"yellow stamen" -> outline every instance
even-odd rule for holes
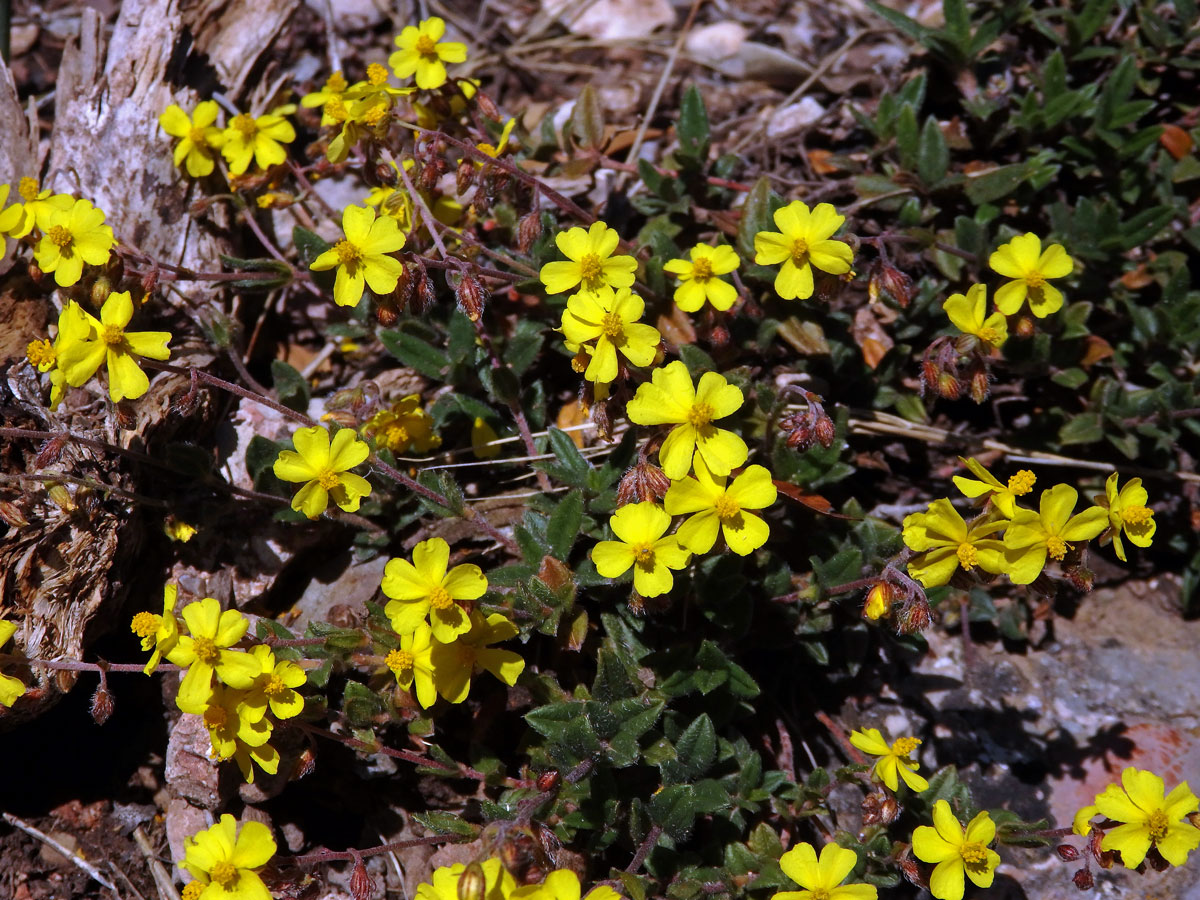
[[[27,357],[32,365],[39,368],[51,366],[55,363],[56,353],[50,341],[46,339],[31,341],[27,347]]]
[[[727,522],[737,518],[741,511],[740,507],[736,501],[726,493],[722,493],[716,500],[714,504],[714,508],[719,518],[722,522]]]
[[[210,665],[215,665],[220,657],[220,650],[216,645],[213,640],[203,637],[193,637],[193,647],[195,655],[200,662]]]
[[[219,885],[224,891],[232,891],[239,878],[238,869],[231,863],[227,861],[222,861],[215,864],[212,868],[209,873],[212,882]]]
[[[1025,281],[1028,287],[1035,290],[1043,288],[1046,282],[1044,276],[1036,270],[1025,275]]]
[[[1147,821],[1148,832],[1152,842],[1157,843],[1161,841],[1167,836],[1169,828],[1169,823],[1166,814],[1161,810],[1154,810]]]
[[[1021,496],[1030,492],[1037,478],[1031,470],[1021,470],[1008,479],[1008,490],[1015,496]]]
[[[119,347],[125,343],[125,338],[122,327],[114,325],[106,325],[101,330],[100,339],[107,345],[114,348]]]
[[[18,191],[24,201],[29,202],[36,199],[38,192],[38,183],[35,178],[28,177],[24,177],[20,179],[18,186]]]
[[[791,254],[793,263],[797,266],[801,266],[807,263],[809,248],[806,240],[802,238],[798,238],[793,241],[792,250]]]
[[[1061,561],[1070,547],[1071,546],[1057,536],[1053,536],[1047,539],[1047,550],[1049,555],[1057,561]]]
[[[597,286],[603,275],[603,269],[602,264],[597,254],[593,253],[586,253],[579,262],[581,277],[582,280],[589,289]]]
[[[385,104],[378,104],[366,112],[362,117],[364,124],[373,127],[379,124],[388,115],[388,106]]]
[[[149,637],[156,634],[161,622],[161,616],[147,612],[139,612],[132,618],[131,627],[133,633],[142,638]]]
[[[198,881],[192,881],[187,884],[180,893],[181,900],[198,900],[207,886],[204,882]]]
[[[227,724],[228,718],[226,710],[222,707],[218,705],[210,705],[205,710],[203,717],[206,726],[210,729],[219,729],[223,727]]]
[[[714,415],[714,411],[711,405],[701,402],[693,404],[687,414],[687,422],[695,428],[699,429],[708,425],[711,421]]]
[[[263,692],[269,699],[278,699],[284,696],[289,689],[278,675],[273,673],[267,677],[266,682],[263,686]]]
[[[69,229],[61,225],[54,225],[48,230],[47,235],[50,241],[64,251],[70,247],[73,241],[73,236]]]
[[[415,661],[415,657],[410,651],[395,649],[388,653],[385,659],[385,663],[390,670],[397,674],[401,674],[413,669]]]
[[[979,865],[986,862],[987,858],[987,851],[985,845],[976,841],[962,843],[959,849],[959,853],[962,859],[967,866]]]
[[[408,431],[403,425],[397,424],[392,424],[386,429],[384,434],[386,446],[394,451],[406,447],[410,439]]]
[[[624,331],[624,323],[619,315],[614,312],[608,312],[603,317],[601,323],[601,329],[603,334],[611,340],[623,335]]]
[[[1125,525],[1129,526],[1131,525],[1135,526],[1144,524],[1152,518],[1153,514],[1152,510],[1143,506],[1131,506],[1123,509],[1120,514],[1121,518]]]
[[[339,259],[339,264],[348,267],[353,267],[362,262],[363,258],[362,251],[355,245],[347,240],[341,240],[333,247]]]
[[[921,740],[914,737],[904,737],[895,741],[892,748],[894,754],[901,757],[906,757],[910,754],[921,744]]]
[[[699,282],[705,282],[713,277],[711,261],[705,257],[701,257],[693,262],[692,272],[691,276],[692,280]]]
[[[438,57],[436,46],[436,42],[426,34],[422,33],[418,38],[414,47],[418,54],[429,59],[437,59]]]
[[[654,560],[655,556],[653,548],[650,543],[644,542],[632,545],[636,564],[646,569],[652,569],[654,565]]]
[[[316,480],[322,488],[328,491],[335,489],[341,483],[338,474],[331,469],[323,469],[316,477]]]
[[[343,121],[349,116],[344,103],[340,96],[333,96],[327,100],[324,106],[324,113],[336,121]]]
[[[454,606],[454,601],[444,587],[439,586],[433,590],[429,597],[430,606],[435,610],[440,611],[444,611],[449,609]]]
[[[1000,339],[997,329],[989,327],[982,327],[975,335],[983,342],[993,345],[997,345]]]
[[[327,80],[323,88],[327,92],[338,94],[342,93],[347,89],[348,83],[340,70],[332,74]]]
[[[188,131],[188,138],[195,144],[202,147],[207,146],[206,129],[194,126]]]
[[[370,84],[377,87],[386,83],[388,79],[388,71],[384,66],[378,63],[371,63],[366,70],[367,79]]]
[[[235,117],[229,125],[240,133],[245,141],[250,141],[254,139],[258,131],[258,127],[253,117],[246,113],[242,113]]]
[[[960,544],[957,550],[957,556],[960,563],[963,568],[968,571],[978,564],[978,554],[975,547],[967,541]]]

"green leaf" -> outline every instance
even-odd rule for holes
[[[379,335],[380,341],[389,352],[403,364],[430,378],[440,380],[449,364],[445,354],[417,336],[397,330],[380,330]]]
[[[933,186],[945,179],[949,165],[949,152],[937,120],[932,115],[926,119],[920,135],[917,165],[917,173],[926,185]]]
[[[675,742],[677,774],[680,781],[692,781],[707,772],[715,760],[717,751],[717,739],[714,725],[708,714],[703,714],[694,720]]]
[[[1088,413],[1075,416],[1066,422],[1060,429],[1058,435],[1059,442],[1064,445],[1095,443],[1103,439],[1104,433],[1103,423],[1101,415],[1097,413]]]
[[[547,527],[547,536],[549,540],[551,552],[556,558],[565,562],[579,534],[583,516],[583,502],[581,490],[576,489],[567,494],[556,506],[549,519]]]
[[[867,0],[867,6],[874,12],[910,38],[919,42],[924,42],[930,30],[909,17],[874,0]]]
[[[289,408],[302,412],[307,409],[311,395],[311,391],[307,379],[295,368],[283,360],[273,359],[270,368],[274,386],[281,403]]]
[[[253,483],[258,486],[260,478],[269,473],[284,446],[259,435],[254,435],[247,446],[245,458],[247,471]]]
[[[343,698],[342,711],[351,725],[361,727],[370,725],[375,717],[385,710],[384,703],[381,697],[359,682],[351,680],[346,683]]]
[[[311,264],[317,257],[331,248],[330,244],[312,231],[296,225],[293,229],[293,242],[297,250],[304,268],[308,269]]]
[[[753,259],[755,254],[754,237],[760,231],[774,230],[771,214],[771,202],[772,192],[768,178],[764,176],[757,180],[748,195],[742,209],[742,215],[738,228],[738,250],[744,259]]]
[[[542,323],[532,319],[520,319],[505,349],[504,361],[512,370],[518,376],[524,373],[534,361],[545,340]]]
[[[677,131],[680,147],[680,154],[702,162],[707,154],[709,138],[709,121],[701,93],[693,83],[685,92],[681,102],[680,115]]]
[[[597,93],[589,82],[583,88],[577,98],[572,114],[572,131],[582,147],[596,149],[602,147],[604,140],[604,112]]]
[[[541,464],[542,468],[555,479],[574,487],[584,487],[591,467],[587,460],[583,458],[570,435],[551,425],[548,429],[550,449],[555,456],[555,462]]]
[[[474,837],[478,834],[478,827],[451,813],[436,811],[414,812],[412,817],[434,834],[451,834]]]
[[[1027,170],[1024,163],[1000,166],[980,173],[969,173],[965,175],[964,188],[969,199],[977,205],[989,202],[1010,196],[1026,178]]]
[[[916,171],[921,145],[921,138],[917,122],[915,110],[912,105],[906,104],[901,107],[896,124],[896,139],[897,149],[901,166],[908,171]]]

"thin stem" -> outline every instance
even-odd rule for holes
[[[300,866],[317,863],[342,861],[353,862],[356,857],[368,857],[414,847],[443,843],[454,843],[469,840],[469,836],[454,834],[439,834],[393,842],[366,849],[350,851],[338,851],[323,849],[304,855],[278,858]]]
[[[166,363],[142,358],[142,364],[149,368],[190,376],[194,373],[196,378],[212,386],[220,388],[236,395],[272,409],[292,421],[307,426],[313,426],[319,424],[306,415],[291,409],[263,395],[212,375],[205,371],[194,367],[185,368]]]
[[[646,858],[657,843],[662,833],[662,827],[655,825],[650,829],[626,870],[627,873],[634,874],[640,869]]]
[[[438,224],[425,202],[424,198],[415,188],[404,166],[397,163],[394,157],[385,146],[381,152],[387,162],[396,169],[410,197],[413,201],[442,259],[448,259],[449,257],[438,230]]]
[[[150,497],[93,479],[60,472],[48,471],[43,473],[33,474],[18,473],[14,474],[0,473],[0,483],[19,483],[25,481],[48,483],[63,482],[119,496],[131,501],[158,508],[167,509],[173,505],[169,502]]]
[[[817,711],[815,716],[826,728],[846,753],[853,763],[861,765],[868,763],[860,751],[851,744],[840,725],[822,711]]]

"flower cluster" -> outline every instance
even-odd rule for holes
[[[159,117],[160,126],[166,134],[179,140],[174,149],[173,162],[194,179],[212,175],[218,155],[224,157],[230,174],[236,176],[245,175],[252,161],[262,172],[282,164],[288,159],[285,146],[296,139],[296,131],[286,117],[295,111],[295,106],[284,105],[258,117],[245,112],[233,115],[223,128],[216,125],[220,111],[217,101],[209,100],[198,103],[190,117],[179,105],[171,104]]]
[[[134,615],[130,629],[142,639],[142,650],[154,650],[145,672],[151,674],[163,658],[186,670],[175,701],[183,712],[202,716],[209,733],[213,759],[234,759],[247,782],[254,781],[253,763],[272,775],[278,770],[279,754],[268,742],[274,728],[268,712],[276,719],[293,718],[303,710],[304,700],[296,690],[308,681],[303,669],[290,660],[277,660],[272,649],[264,644],[238,650],[250,623],[238,610],[222,610],[216,598],[206,598],[190,603],[176,617],[177,587],[169,584],[164,588],[164,607],[161,615],[144,612]]]
[[[111,226],[105,224],[105,213],[87,200],[40,189],[36,179],[25,177],[18,182],[17,191],[21,201],[5,208],[11,189],[10,185],[0,185],[0,235],[7,235],[33,246],[33,257],[41,271],[53,274],[58,287],[70,287],[81,280],[84,265],[103,266],[108,262],[115,242]]]
[[[399,638],[399,645],[389,651],[384,661],[402,688],[412,691],[423,708],[433,706],[439,694],[450,703],[461,703],[468,697],[472,675],[484,669],[511,687],[524,668],[524,660],[517,653],[491,646],[517,635],[517,628],[501,613],[486,615],[471,604],[487,591],[487,579],[477,565],[464,564],[449,568],[449,545],[442,538],[431,538],[415,545],[411,561],[394,558],[387,563],[382,581],[382,592],[390,599],[384,610]]]
[[[1071,485],[1059,484],[1042,492],[1037,511],[1018,506],[1017,498],[1032,492],[1035,474],[1024,469],[1002,483],[975,459],[963,459],[975,479],[955,475],[954,482],[963,493],[984,503],[982,512],[967,522],[946,497],[933,501],[925,512],[911,514],[904,520],[903,537],[906,546],[916,554],[908,564],[909,573],[926,588],[947,584],[959,570],[970,573],[977,568],[988,575],[1006,575],[1016,585],[1032,584],[1052,559],[1070,573],[1080,567],[1080,545],[1098,537],[1112,541],[1121,559],[1125,560],[1121,534],[1138,546],[1149,546],[1154,533],[1153,511],[1146,507],[1147,495],[1138,478],[1118,490],[1118,475],[1114,472],[1107,480],[1105,497],[1096,497],[1096,504],[1075,514],[1079,493]]]
[[[432,416],[422,407],[420,395],[412,394],[404,397],[373,415],[362,427],[363,437],[373,440],[377,448],[386,448],[394,454],[401,454],[411,449],[419,453],[426,453],[441,446],[441,437],[434,432]]]

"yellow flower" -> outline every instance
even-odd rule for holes
[[[1134,478],[1118,491],[1118,474],[1114,471],[1106,481],[1104,496],[1095,498],[1097,504],[1108,511],[1109,527],[1116,556],[1123,562],[1127,561],[1121,537],[1122,529],[1134,546],[1150,547],[1156,528],[1152,510],[1146,506],[1148,495],[1139,478]]]
[[[340,306],[356,306],[364,293],[364,283],[377,295],[388,294],[396,288],[403,266],[400,261],[388,255],[403,248],[405,240],[395,219],[388,217],[377,218],[374,209],[350,205],[343,212],[343,229],[346,237],[314,260],[310,268],[319,272],[337,267],[334,294],[335,302]]]
[[[849,738],[852,745],[865,753],[880,757],[873,769],[873,774],[883,782],[891,791],[898,790],[898,777],[903,779],[906,785],[915,792],[922,792],[928,788],[928,781],[915,773],[920,765],[909,757],[921,743],[919,739],[910,736],[898,739],[889,746],[879,730],[874,728],[865,728],[860,731],[852,731]]]
[[[841,884],[858,863],[858,857],[854,851],[829,843],[822,848],[819,859],[812,845],[805,841],[792,847],[780,857],[779,864],[784,873],[801,887],[801,891],[784,891],[773,894],[771,900],[877,900],[877,889],[873,886],[861,883]]]
[[[305,671],[291,660],[276,661],[273,651],[266,645],[255,645],[249,653],[259,665],[260,671],[249,691],[245,702],[248,706],[265,708],[269,706],[270,711],[278,720],[296,717],[304,709],[304,698],[294,689],[307,683]]]
[[[164,522],[163,531],[171,541],[186,543],[199,532],[197,527],[170,514]]]
[[[746,461],[749,450],[742,438],[732,432],[717,428],[711,422],[727,417],[740,409],[744,400],[742,391],[718,373],[705,372],[695,387],[683,361],[675,361],[652,372],[651,382],[640,385],[634,397],[627,405],[627,415],[630,421],[640,425],[675,424],[658,452],[663,472],[672,480],[683,478],[691,468],[694,453],[698,452],[713,475],[726,475]]]
[[[840,275],[849,272],[853,255],[850,247],[843,241],[829,240],[845,221],[845,217],[836,213],[832,204],[820,203],[812,210],[802,201],[794,201],[774,213],[774,220],[780,232],[759,232],[754,239],[756,263],[767,265],[784,263],[775,280],[775,290],[782,299],[806,299],[812,296],[814,289],[813,266],[831,274]]]
[[[167,345],[172,335],[168,332],[129,332],[125,330],[133,315],[134,306],[129,292],[111,293],[102,307],[99,321],[84,310],[79,310],[90,329],[89,336],[69,341],[59,352],[59,365],[68,384],[73,387],[81,386],[95,374],[101,365],[107,363],[110,398],[115,402],[124,399],[137,399],[145,394],[149,386],[149,379],[136,362],[138,357],[159,360],[169,359],[170,351]]]
[[[377,447],[385,447],[395,454],[403,453],[411,448],[422,454],[441,445],[441,438],[433,432],[433,419],[421,406],[421,400],[419,394],[411,394],[400,399],[390,407],[377,412],[363,427],[364,436],[373,437]]]
[[[1103,816],[1123,824],[1106,832],[1101,844],[1102,851],[1118,851],[1126,868],[1135,868],[1141,864],[1152,845],[1171,866],[1183,866],[1188,855],[1200,845],[1200,830],[1188,819],[1188,815],[1197,811],[1200,803],[1185,781],[1164,796],[1164,780],[1152,772],[1127,766],[1121,774],[1121,789],[1113,785],[1095,798],[1095,807]]]
[[[89,318],[74,300],[70,300],[64,306],[58,318],[58,333],[52,346],[47,348],[42,341],[35,352],[32,343],[28,351],[30,360],[42,371],[52,366],[50,370],[51,393],[50,398],[50,408],[55,411],[66,393],[66,379],[60,363],[60,358],[64,349],[71,345],[94,337],[95,333],[89,322]]]
[[[986,287],[981,284],[974,284],[966,294],[953,294],[943,303],[943,308],[951,322],[963,335],[973,339],[985,353],[1003,345],[1007,338],[1007,321],[1004,315],[998,312],[986,316]],[[965,349],[960,343],[960,349]]]
[[[893,589],[887,582],[876,582],[868,592],[864,605],[862,613],[865,618],[876,621],[890,613],[892,605]]]
[[[221,151],[228,163],[230,173],[240,175],[246,172],[252,160],[263,170],[282,163],[287,159],[287,151],[282,145],[295,140],[296,134],[293,125],[277,110],[257,117],[244,113],[235,116],[225,128],[221,138]]]
[[[1071,548],[1069,541],[1088,541],[1100,534],[1108,525],[1108,511],[1100,507],[1091,507],[1072,517],[1078,496],[1077,491],[1069,485],[1061,484],[1042,493],[1038,512],[1017,508],[1004,537],[1008,575],[1014,584],[1029,584],[1042,572],[1048,557],[1061,562]]]
[[[72,196],[65,194],[53,194],[49,189],[41,190],[35,178],[23,177],[18,181],[18,193],[23,202],[17,203],[0,213],[0,233],[7,233],[17,240],[29,234],[35,226],[45,230],[49,219],[55,213],[71,209],[76,201]],[[0,208],[2,208],[10,189],[8,185],[1,185],[0,190]]]
[[[212,678],[214,673],[222,683],[238,690],[248,689],[261,671],[258,661],[246,653],[229,649],[239,642],[246,633],[249,623],[245,616],[237,610],[221,610],[218,600],[210,597],[187,604],[181,614],[190,634],[179,636],[176,646],[165,654],[169,661],[187,669],[178,692],[177,705],[184,712],[202,714],[212,695]]]
[[[173,163],[178,167],[185,167],[188,174],[194,178],[207,176],[213,171],[216,152],[225,140],[221,130],[213,126],[219,111],[218,103],[210,100],[198,103],[191,118],[176,104],[171,104],[159,117],[160,126],[168,135],[182,139],[174,149]]]
[[[185,858],[178,865],[206,888],[192,900],[271,900],[271,894],[258,876],[257,870],[266,864],[276,852],[276,844],[268,827],[261,823],[252,821],[243,823],[239,832],[233,815],[223,814],[218,823],[184,840]]]
[[[997,575],[1005,570],[1004,543],[989,536],[1006,527],[1006,520],[985,518],[969,527],[947,499],[943,498],[931,503],[925,513],[912,513],[904,519],[902,536],[906,546],[917,554],[908,564],[908,572],[926,588],[947,584],[960,566],[967,571],[977,566],[987,572]]]
[[[436,703],[437,693],[434,683],[434,673],[431,660],[433,645],[431,630],[427,624],[421,624],[413,631],[400,637],[400,647],[389,651],[385,659],[385,664],[393,673],[399,686],[409,691],[414,691],[418,701],[425,709]]]
[[[416,86],[423,90],[433,90],[442,86],[447,80],[445,63],[463,63],[467,56],[467,45],[457,42],[441,42],[445,29],[445,23],[441,18],[434,16],[422,21],[416,26],[407,26],[394,39],[398,50],[390,55],[388,62],[397,78],[405,79],[415,74]]]
[[[25,693],[27,689],[23,682],[16,678],[11,676],[0,674],[0,705],[11,707],[16,700]],[[0,646],[4,645],[11,639],[17,629],[16,623],[0,620]]]
[[[738,268],[740,262],[734,250],[725,244],[714,247],[698,243],[688,252],[692,260],[673,259],[663,264],[664,271],[676,275],[681,282],[674,294],[674,299],[679,308],[688,312],[695,312],[701,309],[706,300],[718,311],[728,310],[737,299],[737,291],[733,286],[717,277],[731,272]]]
[[[83,264],[102,265],[108,261],[114,241],[112,227],[103,224],[106,215],[86,200],[75,200],[68,208],[57,208],[47,216],[45,232],[34,250],[35,261],[42,270],[54,274],[57,286],[64,287],[74,285],[81,279]]]
[[[494,442],[500,440],[498,435],[483,417],[476,417],[472,426],[471,435],[472,452],[478,459],[491,459],[501,454],[501,447]]]
[[[569,260],[546,263],[542,268],[539,276],[549,294],[563,293],[579,285],[581,290],[594,292],[606,287],[615,289],[631,286],[635,280],[636,260],[630,256],[611,256],[619,244],[619,234],[601,221],[597,221],[587,230],[577,226],[556,235],[556,245]]]
[[[937,900],[962,900],[965,890],[964,873],[977,887],[988,888],[993,883],[995,871],[1000,862],[999,854],[987,847],[995,837],[996,828],[987,811],[980,812],[968,823],[965,832],[945,800],[938,800],[934,806],[933,817],[934,826],[920,826],[914,831],[912,845],[914,854],[924,862],[936,864],[930,880],[930,891]]]
[[[428,619],[434,639],[448,644],[470,629],[471,623],[467,613],[456,601],[479,599],[487,589],[487,580],[479,567],[473,564],[459,565],[448,571],[449,547],[444,539],[436,537],[418,543],[413,550],[413,563],[403,559],[392,559],[387,563],[382,581],[382,591],[391,599],[384,609],[398,635],[411,633]]]
[[[470,617],[470,629],[452,643],[441,643],[434,638],[430,660],[438,693],[449,702],[455,704],[463,702],[468,696],[471,678],[476,671],[485,670],[509,686],[514,685],[525,664],[523,658],[516,652],[492,648],[491,644],[510,639],[518,634],[516,626],[501,613],[493,613],[485,618],[481,612],[473,611]]]
[[[609,383],[616,379],[619,371],[618,352],[636,366],[649,366],[656,356],[661,336],[654,327],[639,322],[644,310],[644,301],[624,287],[615,292],[607,288],[594,293],[581,292],[570,297],[562,316],[561,327],[569,349],[576,353],[586,342],[595,341],[594,345],[586,346],[592,357],[583,375],[586,380],[601,383]]]
[[[254,782],[254,763],[271,775],[278,771],[279,753],[268,743],[273,731],[273,725],[265,716],[266,706],[250,704],[250,692],[231,689],[219,684],[214,686],[201,714],[210,737],[212,759],[220,760],[234,759],[247,783]]]
[[[434,870],[431,876],[431,882],[418,885],[415,896],[416,900],[460,900],[459,884],[468,867],[460,862],[449,866],[444,866]],[[515,880],[498,858],[492,857],[480,863],[473,863],[472,868],[478,868],[482,874],[483,885],[480,894],[470,900],[508,900],[516,887]]]
[[[763,519],[746,511],[766,508],[775,502],[777,494],[770,472],[761,465],[750,465],[726,486],[728,476],[712,476],[702,458],[695,461],[695,478],[688,477],[673,481],[664,498],[665,512],[670,515],[692,515],[678,529],[675,536],[685,548],[696,554],[706,553],[713,548],[719,531],[723,533],[727,546],[736,554],[745,556],[763,545],[769,536],[769,527]]]
[[[691,554],[680,542],[676,535],[664,535],[671,523],[671,516],[649,500],[620,507],[610,518],[609,525],[618,540],[598,542],[592,549],[590,556],[599,574],[606,578],[618,578],[633,566],[635,590],[644,597],[653,597],[669,592],[673,586],[672,569],[681,569],[688,564]]]
[[[581,900],[581,885],[579,877],[574,871],[567,869],[556,869],[547,875],[541,884],[526,885],[512,891],[507,900]],[[621,895],[608,885],[596,885],[582,900],[621,900]]]
[[[134,615],[131,624],[131,631],[141,638],[141,647],[144,652],[153,649],[151,657],[144,669],[146,675],[153,674],[164,655],[169,655],[178,643],[180,635],[179,623],[174,611],[177,600],[177,585],[167,583],[164,587],[164,597],[163,612],[161,616],[143,611]]]
[[[992,504],[1005,518],[1012,518],[1016,509],[1016,498],[1030,493],[1036,480],[1035,474],[1028,470],[1021,470],[1009,478],[1007,484],[1002,483],[997,479],[976,459],[959,457],[959,461],[979,480],[968,479],[962,476],[953,476],[953,482],[966,497],[975,498],[988,494]]]
[[[989,266],[999,274],[1013,280],[1005,284],[996,292],[995,303],[1000,312],[1006,315],[1014,315],[1028,298],[1031,313],[1040,318],[1045,317],[1059,310],[1063,304],[1063,295],[1058,289],[1048,283],[1047,279],[1064,277],[1072,272],[1074,263],[1061,244],[1052,244],[1042,251],[1040,238],[1033,233],[1013,237],[1010,242],[999,247],[989,258]]]
[[[479,150],[491,158],[497,158],[506,150],[509,145],[510,137],[515,125],[515,118],[510,118],[505,124],[495,146],[485,142],[476,145]],[[475,162],[477,167],[482,167],[483,163],[477,160]]]
[[[347,91],[348,83],[340,70],[332,74],[326,81],[321,90],[304,95],[301,99],[301,106],[305,108],[322,107],[322,116],[321,125],[326,126],[334,124],[339,120],[329,114],[328,107],[329,102],[336,98],[340,101],[342,97]]]
[[[320,425],[297,429],[292,436],[296,451],[282,450],[273,466],[274,474],[283,481],[305,484],[292,499],[291,507],[313,520],[325,511],[331,498],[342,510],[353,512],[358,509],[362,498],[370,494],[371,486],[365,478],[348,471],[366,460],[370,452],[368,445],[357,439],[354,429],[339,429],[331,442],[329,431]]]

